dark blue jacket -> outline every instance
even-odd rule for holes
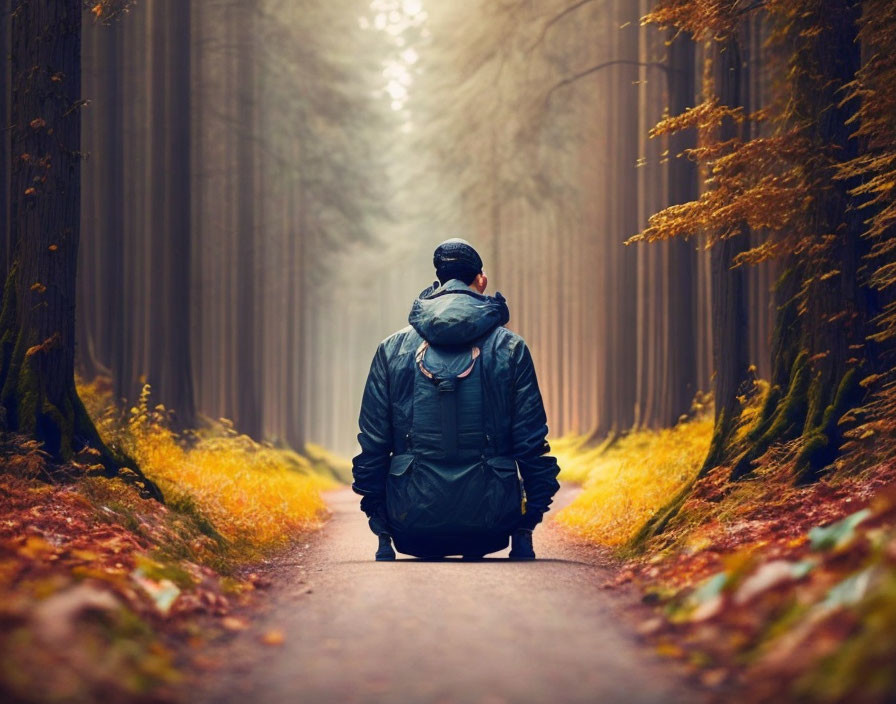
[[[376,533],[382,527],[386,481],[391,455],[406,452],[406,435],[411,429],[416,350],[424,339],[435,345],[466,344],[493,331],[480,346],[486,394],[484,413],[486,431],[493,440],[498,453],[516,459],[527,497],[527,509],[519,527],[532,528],[541,520],[559,486],[556,478],[559,468],[546,439],[548,427],[531,354],[523,338],[503,326],[510,319],[506,301],[499,292],[493,297],[477,293],[457,278],[439,286],[437,281],[422,292],[413,303],[408,319],[410,324],[380,342],[373,358],[362,399],[358,436],[361,452],[353,458],[353,490],[362,496],[361,507],[371,518],[371,526]]]

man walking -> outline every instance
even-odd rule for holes
[[[353,458],[353,490],[362,496],[361,505],[379,542],[376,560],[394,560],[393,540],[398,551],[425,558],[459,554],[472,559],[503,549],[512,537],[511,559],[535,559],[531,533],[546,512],[559,485],[556,479],[559,469],[548,444],[546,417],[530,351],[522,338],[504,327],[510,317],[505,300],[499,292],[493,297],[484,294],[488,282],[479,255],[469,242],[455,237],[438,245],[433,258],[437,279],[414,300],[407,326],[378,343],[362,398],[358,439],[362,451]]]

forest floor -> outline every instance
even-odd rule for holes
[[[636,587],[654,613],[638,627],[657,651],[683,664],[712,696],[727,700],[758,702],[896,702],[896,487],[896,467],[889,438],[849,451],[815,483],[795,487],[793,477],[794,448],[781,446],[768,453],[747,477],[730,482],[730,467],[717,466],[696,481],[711,433],[711,424],[699,418],[667,430],[638,432],[591,448],[572,437],[555,443],[561,464],[585,486],[574,502],[556,517],[557,522],[590,544],[607,546],[620,561],[607,589]],[[687,499],[662,532],[644,541],[638,534],[643,522],[685,487],[690,486]]]
[[[0,702],[161,702],[182,700],[183,677],[208,641],[247,626],[234,612],[269,582],[253,568],[301,542],[322,525],[328,514],[320,493],[338,484],[334,477],[346,469],[319,448],[309,447],[303,455],[237,434],[228,423],[208,424],[203,430],[180,434],[170,431],[162,407],[150,408],[148,387],[135,408],[124,414],[114,406],[107,387],[95,384],[78,390],[108,443],[127,453],[164,493],[165,504],[142,495],[136,486],[120,478],[107,478],[92,448],[62,464],[50,459],[35,442],[8,434],[0,439]]]
[[[401,560],[386,564],[373,562],[374,541],[352,493],[331,479],[345,476],[345,464],[313,447],[306,456],[254,442],[223,427],[182,442],[143,403],[124,425],[95,412],[107,437],[115,437],[167,493],[164,507],[124,482],[93,475],[89,465],[74,461],[65,469],[77,477],[49,484],[39,478],[49,470],[46,456],[33,443],[6,437],[0,445],[0,697],[11,702],[121,702],[242,701],[252,694],[266,701],[360,701],[720,701],[893,702],[896,690],[896,462],[887,458],[844,473],[832,471],[810,486],[794,487],[786,448],[770,455],[743,481],[729,482],[727,467],[715,468],[693,485],[688,499],[663,533],[637,546],[630,541],[647,518],[697,476],[712,424],[699,418],[667,430],[634,433],[594,445],[579,437],[552,441],[566,480],[554,508],[536,534],[537,562],[515,563],[498,554],[477,562]]]

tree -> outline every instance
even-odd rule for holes
[[[739,397],[749,390],[750,381],[748,351],[746,341],[748,329],[744,269],[735,266],[737,257],[748,249],[748,235],[746,226],[742,224],[733,228],[725,228],[713,236],[716,241],[711,252],[713,347],[715,421],[716,425],[711,446],[704,464],[706,468],[715,466],[722,460],[740,413]],[[733,33],[723,39],[712,41],[710,65],[712,91],[721,104],[736,111],[742,110],[745,104],[742,49],[740,39]],[[735,119],[736,113],[723,116],[716,141],[722,143],[743,138],[744,123]]]
[[[10,141],[6,133],[10,121],[9,104],[9,92],[5,87],[0,90],[0,271],[5,279],[8,273],[11,248],[9,221],[9,184],[10,158],[9,153]],[[9,38],[9,24],[10,20],[9,3],[4,2],[0,7],[0,86],[10,86]]]
[[[865,263],[869,253],[868,237],[880,236],[873,215],[868,228],[860,214],[873,187],[864,188],[860,179],[871,160],[862,158],[863,144],[855,135],[874,133],[860,121],[878,119],[874,106],[865,115],[857,109],[863,98],[866,108],[875,105],[864,85],[858,32],[861,3],[856,0],[777,0],[764,4],[771,25],[776,59],[771,68],[784,77],[777,98],[751,117],[723,82],[700,106],[664,120],[654,131],[666,133],[692,126],[721,131],[721,137],[690,151],[712,177],[711,187],[689,203],[657,213],[639,238],[651,240],[678,236],[702,228],[716,232],[713,245],[721,261],[738,266],[780,257],[785,268],[776,287],[777,315],[772,341],[772,385],[758,413],[747,421],[741,419],[738,397],[746,390],[734,370],[744,368],[745,340],[726,327],[715,350],[728,367],[716,384],[717,424],[713,443],[703,472],[721,463],[730,467],[733,480],[746,475],[770,445],[794,441],[794,481],[812,481],[834,462],[847,435],[856,424],[856,414],[875,375],[860,378],[878,369],[877,338],[869,322],[879,309],[874,294],[874,275]],[[650,19],[707,37],[729,38],[751,26],[748,17],[761,6],[740,7],[737,2],[693,2],[662,0]],[[657,515],[640,538],[664,527],[688,490]],[[724,252],[733,238],[741,237],[750,228],[759,240],[753,248]],[[736,291],[722,289],[722,304],[728,311],[728,320],[738,320]],[[771,125],[769,134],[753,136],[741,128],[751,119],[764,119]],[[746,425],[741,433],[732,433],[737,424]]]
[[[75,280],[80,229],[80,115],[82,106],[80,65],[82,4],[77,0],[49,3],[21,2],[11,17],[11,151],[13,162],[10,185],[12,240],[15,244],[12,267],[6,283],[0,315],[0,420],[4,429],[39,438],[47,452],[61,460],[69,460],[78,453],[93,449],[109,475],[118,473],[124,458],[115,455],[104,445],[77,394],[74,381],[75,323]],[[159,490],[131,467],[144,489],[160,498]]]
[[[153,386],[155,398],[173,412],[177,428],[194,428],[196,419],[191,354],[191,306],[183,304],[190,290],[192,237],[191,188],[191,13],[193,3],[188,0],[156,0],[152,6],[152,65],[151,72],[152,120],[149,138],[152,145],[150,185],[152,208],[149,234],[157,243],[152,252],[155,272],[151,280],[150,306],[151,316],[151,353],[147,363],[148,379]]]

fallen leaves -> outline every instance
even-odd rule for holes
[[[16,671],[16,686],[0,671],[0,687],[22,687],[39,700],[134,701],[148,688],[155,692],[153,701],[168,702],[165,688],[178,680],[171,653],[161,642],[176,643],[206,632],[205,640],[217,632],[216,624],[226,632],[242,632],[250,626],[247,617],[232,615],[233,608],[246,605],[256,588],[269,587],[271,579],[253,572],[247,579],[224,578],[211,568],[171,554],[190,555],[190,547],[203,535],[181,515],[151,500],[141,498],[136,490],[124,483],[98,477],[83,477],[77,485],[53,486],[29,479],[0,474],[0,650],[8,654],[6,672]],[[44,459],[39,450],[25,448],[17,463],[32,452],[34,463]],[[278,635],[268,633],[264,645],[277,645]],[[43,682],[48,667],[54,668],[53,681]],[[103,653],[102,659],[88,654]]]
[[[718,466],[696,481],[679,511],[660,535],[650,540],[637,558],[629,560],[601,586],[610,589],[634,581],[644,591],[643,603],[656,607],[656,615],[645,620],[637,630],[663,655],[685,661],[705,686],[729,694],[734,687],[746,688],[750,701],[780,701],[789,692],[814,692],[806,700],[848,701],[855,692],[857,701],[885,701],[876,693],[895,690],[896,639],[887,629],[896,626],[896,461],[881,462],[859,472],[832,474],[809,486],[795,487],[784,449],[760,458],[749,481],[730,482],[730,467]],[[667,468],[682,467],[685,479],[694,467],[699,429],[684,426],[674,435],[632,433],[608,448],[589,448],[574,437],[561,438],[557,444],[576,480],[585,482],[585,489],[559,519],[580,536],[597,543],[615,545],[636,532],[645,518],[638,511],[658,487],[661,505],[676,491]],[[836,663],[839,675],[827,674]]]

